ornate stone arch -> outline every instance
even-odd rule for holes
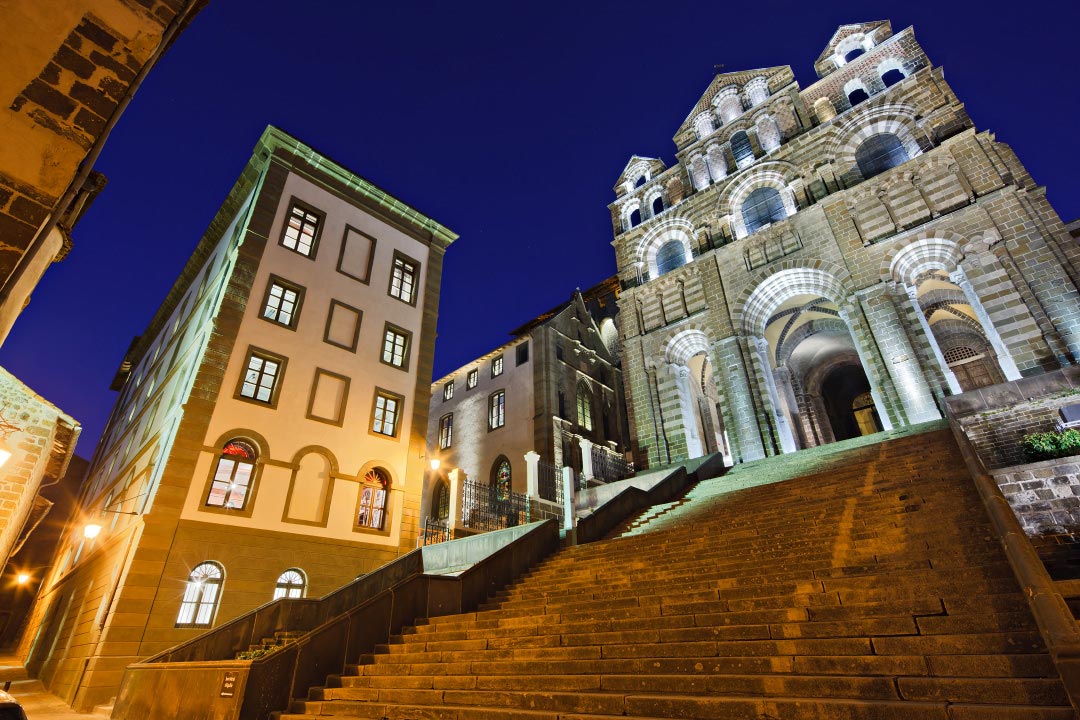
[[[768,319],[781,304],[791,297],[802,295],[819,295],[841,306],[853,292],[850,276],[842,267],[823,260],[799,260],[789,259],[776,263],[757,275],[755,279],[733,304],[732,318],[735,324],[742,327],[747,334],[762,336]]]
[[[652,228],[642,238],[638,246],[635,259],[647,268],[651,278],[656,278],[658,274],[656,260],[656,255],[659,248],[671,240],[676,239],[680,240],[684,245],[687,257],[691,258],[696,234],[694,223],[688,218],[677,215],[673,217],[667,217]]]
[[[856,165],[856,151],[865,140],[873,135],[889,133],[897,136],[910,157],[918,156],[922,151],[916,138],[919,131],[915,122],[916,110],[912,106],[894,103],[886,105],[871,107],[861,111],[840,125],[830,151],[840,175]]]
[[[777,366],[787,365],[793,353],[802,341],[813,335],[824,333],[836,337],[844,337],[846,342],[853,344],[848,327],[844,321],[836,318],[819,318],[810,321],[800,326],[786,338],[781,346],[776,350],[776,362]]]
[[[690,323],[690,324],[670,333],[663,343],[665,362],[682,365],[686,365],[691,358],[703,352],[708,353],[710,349],[710,345],[706,328],[698,323]]]
[[[722,124],[725,125],[743,113],[741,94],[741,88],[735,84],[730,84],[719,89],[714,96],[712,100],[712,104],[717,116]]]
[[[640,214],[642,207],[642,202],[639,197],[635,196],[627,199],[620,208],[620,218],[623,232],[633,228],[630,217],[636,209]]]
[[[947,273],[953,272],[963,257],[962,247],[965,241],[963,237],[955,233],[947,232],[923,232],[917,234],[902,246],[890,248],[883,257],[879,272],[882,280],[886,282],[893,281],[905,286],[916,287],[918,278],[933,270],[938,270]]]
[[[711,110],[707,109],[697,114],[693,119],[692,123],[696,135],[699,140],[709,136],[717,129],[717,124],[714,116]]]
[[[739,239],[747,235],[742,216],[742,204],[750,193],[762,187],[772,187],[779,192],[789,217],[798,211],[794,194],[789,186],[793,179],[800,177],[797,168],[789,163],[773,162],[760,164],[731,184],[725,189],[718,202],[718,215],[729,217],[734,235]]]
[[[654,217],[653,204],[658,196],[663,202],[664,194],[664,188],[657,184],[648,187],[642,195],[642,213],[648,212],[648,217]],[[665,201],[665,210],[668,207]]]

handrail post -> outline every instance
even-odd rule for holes
[[[563,529],[569,531],[574,529],[576,522],[575,512],[574,508],[575,504],[575,491],[573,473],[572,468],[565,466],[562,469],[563,492],[564,514]]]
[[[592,451],[593,443],[589,440],[585,438],[579,438],[579,443],[582,459],[582,470],[583,482],[586,483],[594,478],[594,472],[592,460]]]
[[[455,468],[449,471],[448,476],[450,487],[450,500],[449,515],[447,523],[449,539],[454,539],[455,531],[462,522],[463,497],[464,483],[467,478],[466,472],[459,468]]]
[[[534,500],[539,499],[539,465],[540,455],[536,452],[531,450],[523,455],[526,463],[527,496]]]

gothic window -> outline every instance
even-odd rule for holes
[[[856,162],[863,177],[868,179],[900,165],[910,159],[908,153],[896,135],[889,133],[880,133],[871,136],[861,143],[856,152]]]
[[[773,187],[760,187],[749,194],[743,202],[742,207],[742,215],[747,234],[751,234],[771,223],[785,219],[787,215],[780,193]]]
[[[288,218],[280,241],[281,245],[299,254],[309,257],[313,257],[316,249],[322,217],[320,212],[294,202],[290,209]]]
[[[509,460],[504,456],[499,456],[496,460],[493,466],[492,477],[492,483],[495,487],[496,491],[496,497],[501,500],[505,500],[510,497],[511,489],[511,466]]]
[[[211,627],[220,599],[220,593],[223,580],[223,567],[215,562],[203,562],[192,570],[187,581],[175,627]]]
[[[894,68],[887,71],[881,75],[881,79],[885,87],[890,87],[902,81],[905,77],[903,71],[899,69]]]
[[[658,275],[662,275],[686,264],[686,253],[684,245],[681,241],[676,239],[668,241],[657,251],[656,260]]]
[[[380,389],[376,389],[375,403],[373,409],[371,428],[371,433],[392,437],[397,437],[399,426],[399,419],[401,408],[404,398],[400,396]]]
[[[384,471],[378,468],[373,468],[364,475],[361,486],[359,507],[357,515],[357,527],[381,530],[384,524],[387,494],[389,487],[389,478]]]
[[[275,277],[271,277],[263,307],[262,318],[289,328],[293,328],[298,317],[300,304],[303,296],[303,289]]]
[[[453,422],[453,414],[451,413],[441,417],[439,423],[439,447],[444,450],[450,448],[452,444]]]
[[[641,224],[641,214],[640,209],[636,209],[631,212],[629,220],[631,228],[635,227]]]
[[[501,390],[489,395],[489,408],[488,427],[489,431],[505,426],[505,391]]]
[[[662,196],[658,195],[652,202],[652,212],[654,216],[661,214],[664,210],[664,204]]]
[[[732,135],[730,142],[733,155],[737,165],[742,166],[744,160],[753,160],[753,150],[748,135],[745,131],[739,131]]]
[[[416,299],[416,283],[419,272],[419,264],[404,256],[399,253],[395,253],[388,293],[391,296],[411,305],[415,305]]]
[[[244,510],[255,475],[257,452],[250,442],[240,439],[233,439],[226,442],[219,455],[210,489],[205,502],[205,506],[237,510]]]
[[[399,327],[386,323],[384,331],[384,338],[381,361],[386,364],[399,368],[407,368],[408,364],[411,334]]]
[[[578,384],[577,395],[577,424],[586,431],[591,431],[593,427],[592,399],[588,388],[584,383]]]
[[[283,572],[279,577],[276,584],[273,599],[286,598],[300,598],[304,597],[306,588],[306,580],[303,571],[298,568],[292,568]]]
[[[251,350],[248,356],[244,373],[238,393],[240,397],[273,406],[276,402],[277,391],[280,386],[283,367],[283,359],[260,351]]]
[[[856,47],[847,53],[844,57],[845,64],[849,63],[864,54],[865,54],[865,50],[860,47]]]

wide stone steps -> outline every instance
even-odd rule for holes
[[[603,718],[741,718],[907,720],[1076,720],[1054,666],[950,436],[939,432],[825,456],[834,466],[778,484],[763,485],[744,468],[695,486],[681,500],[648,509],[605,541],[561,550],[472,612],[419,621],[296,703],[284,717],[596,720]],[[754,472],[781,478],[783,458],[755,465]]]

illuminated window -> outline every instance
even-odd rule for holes
[[[769,224],[785,219],[787,215],[780,193],[773,187],[761,187],[750,193],[742,204],[742,214],[746,231],[749,235]]]
[[[358,527],[382,530],[384,522],[387,494],[389,486],[389,479],[385,472],[378,468],[374,468],[365,474],[362,480],[361,490],[357,520]]]
[[[384,330],[384,337],[381,361],[386,364],[400,368],[407,368],[410,345],[410,334],[403,329],[387,323]]]
[[[188,578],[175,627],[211,627],[219,603],[223,579],[223,567],[216,562],[203,562],[193,569]]]
[[[252,350],[249,354],[246,364],[246,368],[239,391],[239,396],[258,402],[273,405],[276,401],[277,390],[280,386],[283,367],[283,360],[268,354]]]
[[[591,395],[586,385],[583,383],[578,385],[577,396],[577,422],[579,426],[588,431],[591,431],[593,427],[593,419],[591,401]]]
[[[431,508],[431,518],[439,520],[446,520],[449,516],[450,494],[448,483],[440,481],[435,488]]]
[[[686,251],[681,241],[677,240],[671,240],[666,243],[657,251],[656,260],[658,274],[661,275],[678,268],[686,264]]]
[[[730,142],[733,155],[737,165],[742,168],[744,161],[753,159],[753,149],[748,134],[744,131],[737,131],[731,138]]]
[[[502,374],[504,365],[503,366],[504,361],[503,356],[499,355],[492,360],[491,371],[491,376],[496,377]]]
[[[292,568],[282,573],[279,577],[276,584],[273,599],[286,598],[300,598],[304,597],[306,589],[306,580],[302,570],[298,568]]]
[[[372,418],[371,429],[373,433],[396,438],[399,428],[399,419],[403,398],[399,396],[377,388]]]
[[[257,453],[253,445],[246,441],[234,438],[225,444],[219,456],[210,489],[205,502],[205,506],[239,510],[244,509],[254,477],[257,458]]]
[[[503,500],[509,499],[512,487],[511,478],[511,466],[509,460],[504,456],[499,456],[496,460],[493,466],[492,476],[492,483],[496,489],[496,495],[498,499]]]
[[[505,423],[505,392],[501,390],[492,394],[489,398],[489,408],[488,429],[491,430],[503,427]]]
[[[443,389],[443,400],[448,401],[454,397],[454,392],[455,382],[452,380],[444,384]]]
[[[299,311],[299,307],[302,296],[302,289],[278,279],[272,277],[268,287],[262,314],[263,318],[289,328],[294,327]]]
[[[415,304],[415,294],[418,271],[418,264],[395,252],[389,290],[389,295],[409,304]]]
[[[478,369],[473,369],[467,373],[466,390],[472,389],[476,387],[478,382]]]
[[[451,413],[440,418],[439,425],[439,448],[444,450],[451,447],[452,443],[453,421],[453,414]]]
[[[290,209],[288,219],[281,240],[283,246],[300,254],[309,257],[313,256],[318,237],[322,216],[319,212],[303,206],[295,202]]]

